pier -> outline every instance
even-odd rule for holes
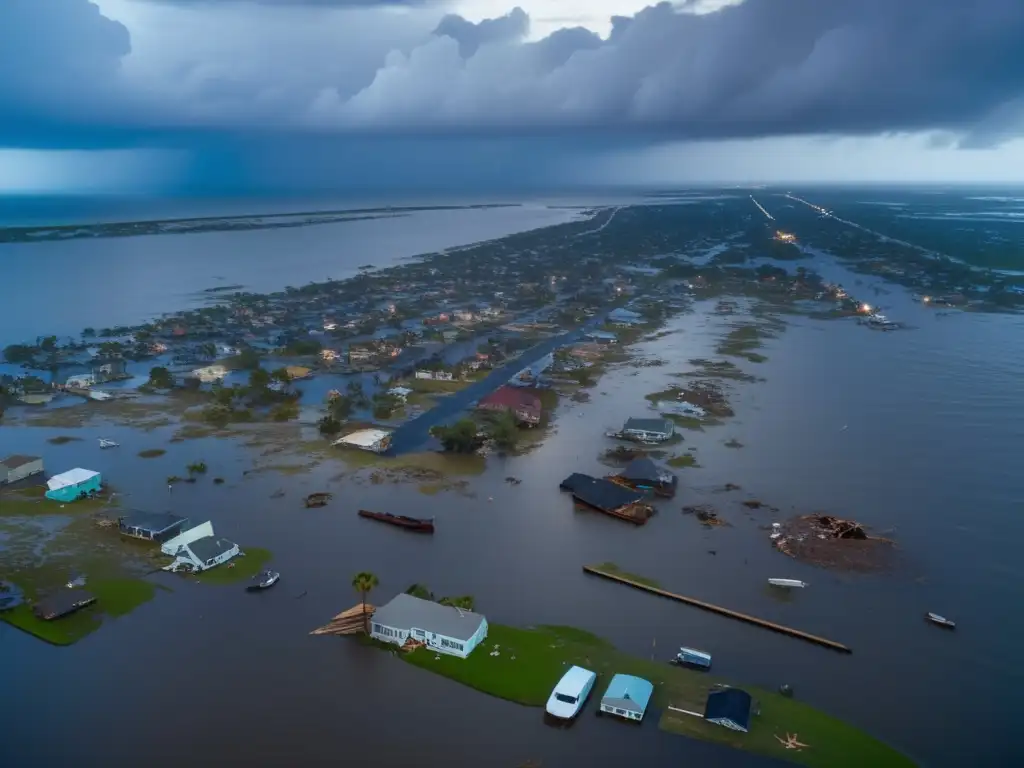
[[[810,642],[844,653],[852,653],[852,649],[837,642],[782,625],[699,600],[667,591],[657,587],[647,585],[619,575],[606,572],[595,567],[584,565],[583,569],[586,573],[624,584],[650,593],[723,615],[777,632]]]

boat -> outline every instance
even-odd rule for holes
[[[426,519],[416,518],[407,516],[376,512],[361,509],[357,512],[361,517],[378,520],[384,522],[413,531],[434,534],[434,518]]]
[[[712,659],[711,654],[696,649],[685,647],[680,647],[675,658],[670,662],[678,665],[695,667],[706,669],[710,669]]]
[[[939,626],[950,629],[955,629],[956,623],[953,621],[940,615],[930,612],[925,615],[927,620]]]
[[[779,587],[790,588],[803,588],[807,586],[807,583],[799,580],[782,578],[769,578],[768,580],[769,584]]]
[[[267,589],[271,587],[278,582],[280,576],[279,572],[267,570],[253,577],[256,582],[247,586],[246,590],[252,592]]]
[[[572,720],[577,716],[583,707],[596,681],[596,673],[578,666],[572,666],[563,676],[552,691],[545,708],[548,715],[559,720]]]
[[[119,445],[118,443],[112,440],[108,439],[100,438],[98,442],[101,449],[105,449],[109,448],[118,447]]]

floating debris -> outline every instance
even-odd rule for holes
[[[305,499],[305,507],[309,508],[313,508],[326,506],[333,497],[332,493],[326,492],[316,492],[308,495]]]
[[[816,513],[793,518],[785,522],[772,524],[770,537],[776,549],[786,555],[815,565],[857,571],[870,571],[881,570],[888,566],[893,544],[891,539],[869,535],[861,523],[821,513]]]
[[[686,514],[692,514],[696,516],[699,521],[707,527],[728,526],[727,522],[719,518],[717,511],[711,505],[695,505],[693,506],[683,506],[682,511]]]

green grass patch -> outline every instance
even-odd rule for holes
[[[400,656],[406,662],[444,676],[485,693],[529,706],[542,706],[565,671],[575,663],[598,673],[593,699],[598,700],[615,673],[632,674],[651,681],[655,687],[652,705],[663,709],[670,706],[701,712],[710,687],[720,681],[710,675],[624,654],[605,641],[583,630],[558,626],[543,626],[525,629],[491,623],[486,640],[466,660],[421,649]],[[662,728],[694,738],[723,743],[741,749],[810,766],[883,766],[895,768],[914,766],[911,760],[866,734],[803,703],[771,692],[749,687],[744,688],[759,701],[760,715],[756,716],[747,735],[708,723],[700,718],[677,715],[666,710],[660,722]],[[786,750],[774,736],[783,736],[793,732],[810,748],[800,751]],[[500,655],[489,655],[496,645]]]
[[[661,585],[655,580],[633,573],[626,571],[613,562],[605,562],[595,566],[590,566],[595,570],[615,576],[622,577],[653,588],[661,588]]]
[[[359,449],[338,446],[336,450],[339,457],[352,469],[377,468],[400,472],[416,470],[434,471],[443,476],[473,476],[482,474],[486,468],[486,458],[475,454],[471,455],[440,452],[426,452],[407,454],[397,457],[390,457]]]
[[[435,394],[444,394],[457,392],[469,385],[472,382],[459,380],[448,381],[428,379],[414,379],[401,384],[411,389],[416,393]]]
[[[766,361],[767,357],[754,351],[763,345],[764,340],[771,338],[771,334],[763,330],[757,324],[743,324],[733,328],[719,344],[716,350],[717,354],[726,356],[742,358],[754,363],[761,363]]]
[[[685,468],[698,467],[697,459],[694,455],[687,453],[675,456],[667,460],[666,463],[669,467],[678,468]]]
[[[679,427],[695,431],[703,431],[704,423],[702,419],[695,417],[672,413],[660,413],[661,416]]]
[[[148,459],[152,458],[156,458],[162,456],[167,452],[163,449],[146,449],[141,451],[137,455],[141,458]]]
[[[250,579],[265,569],[272,557],[272,553],[268,549],[255,548],[241,548],[245,554],[232,559],[228,562],[197,574],[189,574],[190,577],[195,578],[204,583],[213,584],[233,584]],[[228,567],[233,563],[233,567]]]
[[[82,438],[64,435],[60,435],[48,439],[47,442],[53,445],[63,445],[68,443],[82,440]]]
[[[682,387],[676,386],[672,386],[667,389],[646,394],[644,398],[650,402],[655,403],[666,401],[676,401],[680,393],[684,391]]]
[[[0,615],[1,620],[53,645],[66,646],[77,642],[101,627],[104,617],[117,617],[126,615],[153,598],[157,590],[166,588],[141,579],[90,580],[84,589],[98,599],[96,603],[67,616],[50,621],[39,620],[26,603]]]
[[[27,488],[0,493],[0,517],[13,517],[47,515],[60,515],[79,512],[88,513],[100,511],[109,506],[116,505],[117,501],[104,497],[78,500],[74,502],[60,502],[45,498],[46,486],[32,486]]]

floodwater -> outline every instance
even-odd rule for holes
[[[681,471],[680,494],[643,528],[574,508],[557,484],[572,471],[599,473],[604,430],[648,411],[642,394],[664,388],[687,359],[709,355],[726,319],[708,314],[713,302],[671,322],[673,334],[639,348],[668,362],[664,367],[613,369],[593,388],[591,403],[562,405],[553,432],[542,446],[522,458],[491,458],[485,475],[467,478],[475,498],[453,493],[425,497],[412,485],[373,485],[333,479],[342,467],[331,461],[301,476],[243,474],[259,451],[216,438],[168,444],[170,429],[141,435],[100,426],[79,431],[87,440],[54,448],[44,440],[67,429],[0,428],[0,451],[45,454],[50,470],[83,465],[102,471],[138,506],[212,518],[220,532],[245,544],[271,547],[283,579],[276,589],[257,595],[165,577],[174,589],[70,648],[54,649],[0,624],[0,657],[7,659],[0,716],[15,736],[0,743],[0,765],[61,766],[94,754],[110,765],[179,766],[182,751],[166,748],[169,738],[182,742],[193,765],[514,766],[532,757],[550,766],[772,765],[771,761],[661,733],[653,718],[638,730],[594,718],[592,703],[578,726],[565,732],[543,726],[542,712],[495,700],[351,642],[307,633],[358,600],[349,585],[354,572],[371,569],[382,581],[370,600],[379,603],[417,581],[442,594],[472,594],[491,621],[512,624],[562,623],[586,628],[637,654],[669,655],[678,644],[707,648],[721,677],[771,688],[788,682],[800,698],[854,723],[932,766],[1021,764],[1022,750],[1011,734],[1024,673],[1021,656],[1024,571],[1017,551],[1024,531],[1024,478],[1017,461],[1024,430],[1024,317],[962,314],[940,316],[910,301],[900,288],[876,295],[873,284],[826,262],[814,266],[915,329],[883,334],[854,324],[791,318],[791,328],[765,347],[768,363],[742,366],[767,378],[766,383],[733,383],[736,419],[702,433],[688,431],[682,448],[696,446],[701,468]],[[823,509],[852,517],[898,539],[903,566],[892,574],[848,575],[805,566],[771,550],[765,529],[772,514],[738,505],[751,496],[781,508],[782,515]],[[609,560],[660,581],[665,587],[837,640],[854,649],[849,657],[583,575],[581,565]],[[358,507],[437,517],[437,535],[422,538],[356,517]],[[163,479],[198,457],[229,482],[167,488]],[[691,503],[715,503],[731,527],[705,529],[678,508]],[[810,586],[782,602],[765,593],[767,577],[803,578]],[[305,510],[302,495],[332,489],[336,499],[325,509]],[[952,634],[924,623],[926,610],[948,615],[959,623]],[[100,452],[93,439],[101,434],[121,442],[121,449]],[[166,456],[145,462],[134,454],[149,447],[166,447]],[[744,487],[735,494],[715,493],[727,481]],[[742,441],[742,450],[723,446],[730,437]],[[502,481],[508,474],[524,479],[517,487]]]
[[[350,277],[364,264],[387,267],[403,259],[575,220],[583,213],[578,209],[527,204],[496,207],[413,211],[393,217],[286,228],[0,244],[0,264],[3,270],[0,291],[0,346],[30,340],[44,334],[77,335],[87,326],[101,328],[142,323],[160,314],[200,306],[217,297],[208,290],[242,285],[237,289],[263,293],[317,281]]]

